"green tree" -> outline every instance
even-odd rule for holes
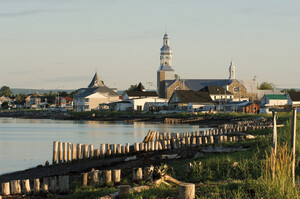
[[[8,109],[9,107],[8,101],[7,103],[6,101],[1,104],[2,109]]]
[[[0,95],[4,95],[4,96],[8,97],[12,96],[12,93],[9,87],[7,86],[2,86],[0,90]]]
[[[129,86],[128,91],[132,91],[138,87],[138,84],[134,84],[136,85],[130,85],[130,88]]]
[[[273,83],[263,82],[262,82],[259,87],[258,89],[263,90],[270,90],[274,89],[274,84]]]
[[[285,93],[293,92],[297,92],[297,90],[293,88],[291,89],[283,89],[282,92]]]

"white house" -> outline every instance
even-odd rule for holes
[[[111,103],[110,106],[113,110],[122,111],[134,110],[135,111],[148,111],[155,108],[155,107],[160,106],[163,102],[164,106],[167,102],[167,100],[165,99],[159,98],[156,92],[154,91],[146,91],[141,83],[139,83],[139,85],[133,90],[128,90],[123,93],[123,101],[114,103]]]
[[[100,104],[108,104],[112,102],[116,102],[120,101],[120,97],[119,94],[104,85],[100,79],[97,73],[96,72],[91,82],[88,87],[89,88],[82,88],[78,90],[78,94],[75,94],[73,98],[73,107],[74,111],[79,111],[79,112],[95,110],[99,110],[100,108]]]
[[[261,99],[260,109],[260,113],[271,113],[270,108],[278,106],[283,106],[288,104],[288,100],[286,96],[283,94],[266,94],[268,95],[264,95]]]

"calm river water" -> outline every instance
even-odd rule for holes
[[[72,143],[93,144],[95,148],[99,148],[101,143],[106,143],[123,144],[127,143],[141,142],[147,133],[149,129],[161,132],[189,132],[199,130],[199,127],[194,125],[175,125],[156,123],[137,123],[109,122],[87,121],[66,121],[39,119],[26,119],[4,118],[0,118],[0,175],[4,173],[30,168],[42,164],[48,159],[51,164],[52,158],[52,147],[53,141],[71,142]]]

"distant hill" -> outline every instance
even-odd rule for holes
[[[62,92],[64,91],[69,93],[73,91],[75,91],[75,89],[73,90],[65,90],[61,89],[57,90],[53,89],[54,90],[37,89],[27,89],[15,88],[11,88],[11,90],[13,94],[13,95],[20,94],[26,94],[26,95],[35,93],[36,91],[40,94],[49,93],[51,90],[52,92],[53,93]]]

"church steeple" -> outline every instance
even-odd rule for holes
[[[159,68],[157,72],[157,92],[160,98],[161,97],[165,97],[164,82],[164,81],[169,80],[174,80],[175,78],[174,70],[172,67],[172,51],[169,44],[169,37],[167,33],[166,32],[163,38],[163,45],[160,50],[160,64]]]
[[[233,61],[231,61],[229,68],[229,79],[235,79],[235,67]]]
[[[88,86],[88,88],[95,87],[100,87],[104,86],[98,75],[98,73],[96,72],[91,82]]]
[[[166,32],[163,38],[163,45],[161,49],[160,56],[160,69],[158,70],[173,70],[172,65],[172,51],[169,45],[169,37],[167,33]]]

